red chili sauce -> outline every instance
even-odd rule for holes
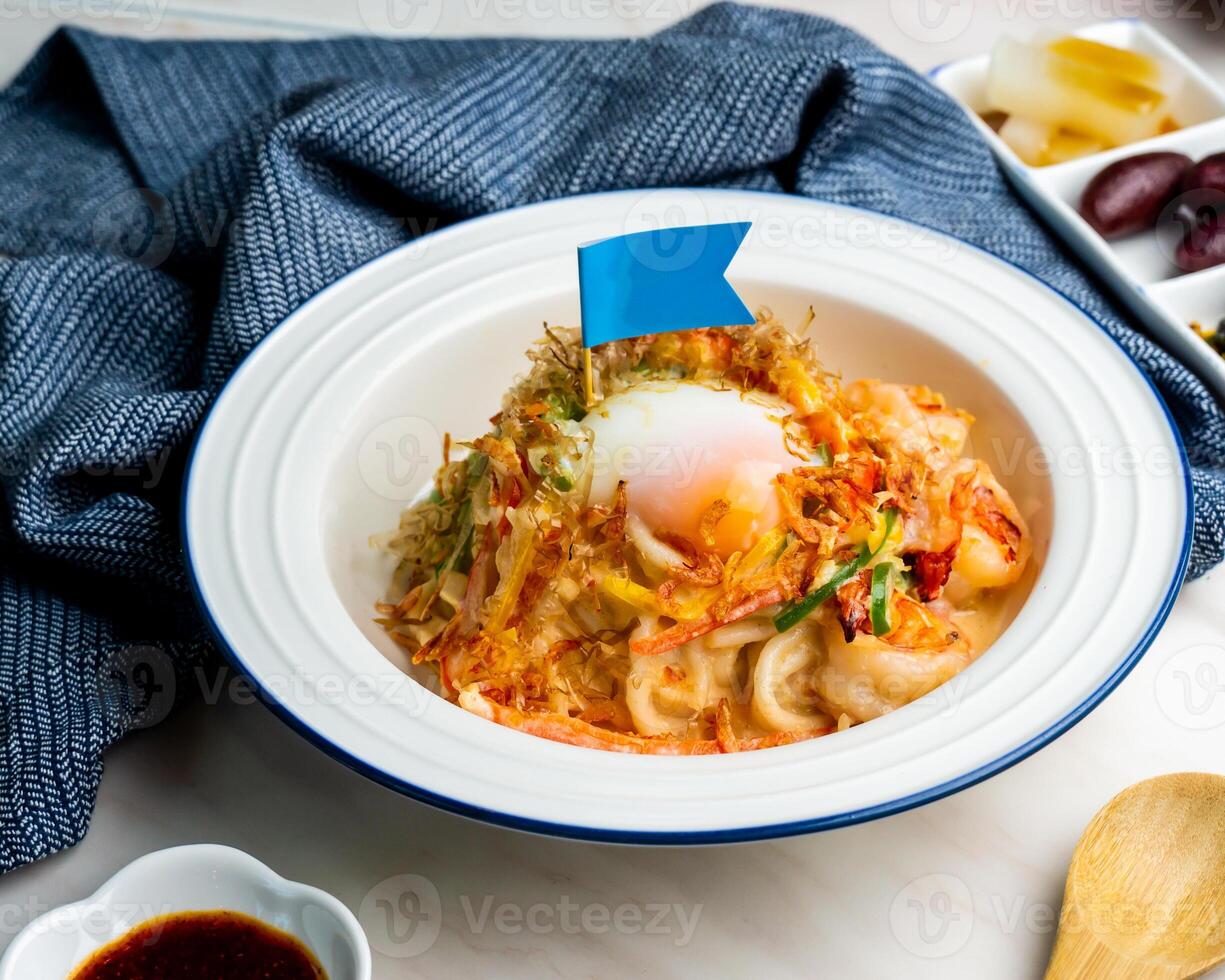
[[[73,972],[69,980],[326,980],[326,974],[316,957],[296,938],[245,914],[223,910],[176,913],[151,919],[96,952]]]

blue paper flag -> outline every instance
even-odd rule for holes
[[[755,319],[725,278],[725,272],[750,227],[749,221],[653,230],[610,238],[578,248],[578,256],[583,345],[588,346],[653,333],[695,328],[750,324]]]

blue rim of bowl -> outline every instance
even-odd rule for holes
[[[547,836],[606,843],[667,846],[736,843],[781,838],[849,826],[914,809],[973,786],[1019,763],[1072,728],[1112,692],[1139,662],[1167,620],[1185,578],[1191,551],[1194,522],[1194,499],[1190,466],[1184,443],[1172,413],[1153,382],[1119,340],[1109,333],[1086,308],[1018,264],[939,229],[868,208],[815,198],[732,188],[677,187],[667,189],[708,195],[752,195],[833,206],[915,226],[965,246],[1019,272],[1072,307],[1114,343],[1147,386],[1164,415],[1178,451],[1183,476],[1185,521],[1180,555],[1163,599],[1145,632],[1111,674],[1078,705],[1046,729],[995,760],[935,786],[887,802],[838,814],[782,823],[714,830],[684,831],[615,830],[537,820],[493,810],[427,790],[381,769],[340,747],[297,716],[264,687],[228,641],[204,600],[192,560],[186,509],[197,450],[215,410],[251,355],[285,325],[285,320],[268,332],[226,381],[196,433],[185,470],[180,511],[181,536],[191,593],[214,639],[230,664],[249,681],[263,703],[291,728],[324,753],[371,780],[418,801],[450,813],[502,827]],[[649,193],[648,189],[624,189],[538,202],[472,218],[422,236],[364,263],[324,288],[286,318],[347,282],[357,272],[425,239],[480,220],[586,198]]]

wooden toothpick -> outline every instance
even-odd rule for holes
[[[593,374],[591,349],[584,347],[583,351],[584,373],[584,388],[585,406],[587,410],[591,410],[595,404]]]

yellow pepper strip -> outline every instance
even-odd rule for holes
[[[904,538],[904,522],[896,512],[892,521],[888,520],[888,509],[884,512],[878,511],[875,516],[875,526],[868,540],[869,547],[875,552],[890,551],[900,547]]]
[[[679,603],[674,609],[666,610],[665,614],[678,620],[687,622],[699,619],[722,593],[722,589],[712,589],[687,602]]]
[[[739,564],[736,577],[740,578],[754,571],[771,559],[777,556],[785,542],[787,533],[786,528],[781,525],[763,534],[747,553]]]
[[[608,574],[601,581],[601,587],[605,592],[637,609],[659,615],[665,615],[681,621],[691,621],[700,618],[722,593],[721,589],[708,590],[688,601],[679,603],[673,607],[666,607],[660,603],[655,591],[634,582],[624,575],[616,574]]]
[[[662,613],[653,590],[644,587],[634,582],[625,576],[609,574],[602,579],[601,586],[608,594],[640,610],[655,613]]]
[[[848,529],[848,538],[851,543],[865,543],[869,550],[875,553],[884,550],[892,550],[900,546],[904,537],[903,521],[895,514],[892,522],[886,520],[888,509],[876,511],[873,515],[872,524],[869,529],[857,522]]]
[[[490,617],[485,626],[486,633],[497,634],[502,630],[514,609],[530,568],[533,551],[531,534],[522,534],[515,553],[509,573],[499,588],[499,593]]]

